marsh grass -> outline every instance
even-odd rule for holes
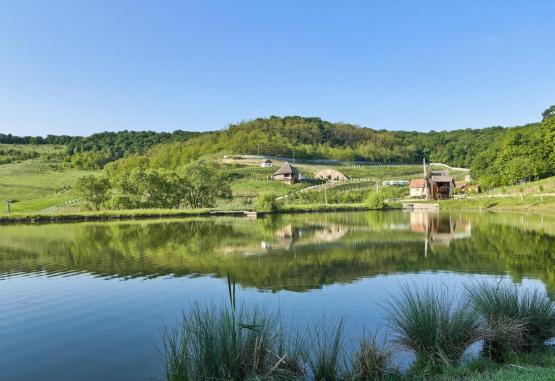
[[[420,369],[435,374],[445,367],[450,367],[458,364],[465,350],[473,343],[479,340],[482,334],[477,314],[473,310],[463,303],[459,303],[445,292],[429,287],[421,289],[414,289],[404,285],[400,296],[392,296],[392,300],[387,308],[387,317],[390,327],[397,337],[395,341],[400,345],[416,354],[416,361],[413,367],[414,371]]]
[[[165,368],[165,376],[168,381],[202,380],[292,380],[301,378],[304,370],[302,357],[304,353],[302,342],[296,335],[287,335],[278,312],[257,307],[249,308],[237,304],[234,281],[228,281],[230,305],[222,307],[212,306],[204,307],[195,303],[189,312],[184,314],[180,327],[173,329],[164,328],[162,334],[163,344],[161,352]]]
[[[336,320],[330,319],[321,319],[311,327],[309,328],[310,338],[308,342],[310,346],[310,351],[307,358],[309,368],[313,379],[317,381],[333,381],[342,380],[346,375],[346,361],[344,347],[345,320],[342,317]]]
[[[354,381],[364,381],[371,380],[382,381],[388,379],[397,378],[399,375],[399,371],[395,369],[392,363],[392,352],[379,346],[377,340],[376,335],[369,337],[363,335],[357,350],[353,355],[351,366],[351,372],[350,379]]]
[[[286,328],[279,312],[255,306],[250,308],[237,303],[235,282],[228,280],[229,304],[223,306],[194,304],[177,328],[171,329],[166,327],[162,330],[164,374],[167,381],[210,380],[299,380],[336,381],[448,379],[460,379],[477,374],[497,371],[502,361],[517,362],[529,355],[531,364],[537,364],[538,355],[546,352],[533,350],[540,347],[545,348],[545,341],[555,335],[555,313],[553,304],[545,294],[538,291],[519,291],[515,288],[498,284],[482,283],[467,287],[467,298],[461,299],[454,298],[443,289],[403,287],[399,296],[392,296],[386,311],[386,318],[395,336],[395,343],[415,353],[416,359],[407,374],[401,374],[392,364],[393,353],[377,343],[376,336],[363,335],[358,347],[351,349],[346,340],[346,320],[321,317],[313,324],[299,330],[293,324]],[[461,361],[466,350],[474,343],[484,340],[483,356],[468,361]]]
[[[555,335],[555,307],[546,294],[538,290],[519,290],[514,286],[500,283],[494,284],[483,282],[466,287],[470,303],[479,314],[483,320],[486,332],[483,351],[484,355],[497,362],[504,362],[507,356],[513,353],[522,353],[545,348],[545,342]]]

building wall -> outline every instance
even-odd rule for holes
[[[410,197],[415,197],[413,198],[420,197],[424,197],[425,195],[425,193],[424,188],[410,188]]]

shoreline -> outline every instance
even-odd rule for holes
[[[335,204],[331,205],[319,204],[308,204],[306,205],[290,205],[275,211],[235,210],[228,211],[214,208],[181,210],[171,209],[153,209],[119,210],[89,211],[54,214],[50,215],[46,214],[17,214],[0,216],[0,225],[19,224],[31,224],[73,222],[150,219],[163,218],[210,217],[222,216],[237,217],[248,217],[247,213],[255,213],[259,216],[274,214],[317,213],[380,210],[389,210],[398,208],[373,209],[363,204]]]
[[[0,225],[72,222],[123,220],[131,220],[165,218],[207,217],[218,216],[245,217],[249,213],[256,213],[256,217],[274,214],[316,213],[382,210],[381,211],[404,209],[399,202],[387,205],[382,209],[371,208],[365,203],[358,204],[300,204],[284,205],[275,211],[257,211],[253,209],[237,210],[225,210],[214,208],[190,209],[186,210],[170,209],[139,209],[88,211],[53,214],[16,214],[0,216]],[[483,197],[467,199],[456,199],[439,201],[439,211],[507,212],[534,213],[555,213],[555,197],[549,196],[545,197],[530,195],[528,196],[499,198]]]

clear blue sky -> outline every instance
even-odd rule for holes
[[[82,135],[108,130],[218,130],[233,122],[273,115],[317,116],[332,121],[344,121],[378,129],[437,130],[498,125],[515,125],[539,120],[541,112],[555,101],[555,1],[324,1],[276,0],[230,1],[48,0],[0,0],[0,132],[21,135],[71,134]]]

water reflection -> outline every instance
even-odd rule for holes
[[[42,273],[55,274],[89,273],[105,277],[156,277],[162,275],[207,275],[224,276],[230,271],[243,286],[274,290],[287,289],[301,291],[339,282],[350,282],[364,277],[394,273],[410,273],[433,270],[473,273],[510,274],[516,281],[527,275],[543,280],[551,290],[555,289],[555,221],[528,216],[524,220],[519,216],[484,214],[448,214],[435,212],[416,211],[409,212],[378,212],[286,215],[254,220],[234,218],[200,218],[180,220],[139,221],[31,226],[0,226],[0,279],[16,273],[37,274]]]
[[[452,240],[459,239],[470,238],[472,231],[472,225],[468,218],[460,216],[458,218],[448,214],[441,215],[439,212],[427,211],[414,211],[410,213],[410,230],[416,232],[424,234],[425,257],[427,257],[429,246],[432,250],[438,246],[449,246]]]

